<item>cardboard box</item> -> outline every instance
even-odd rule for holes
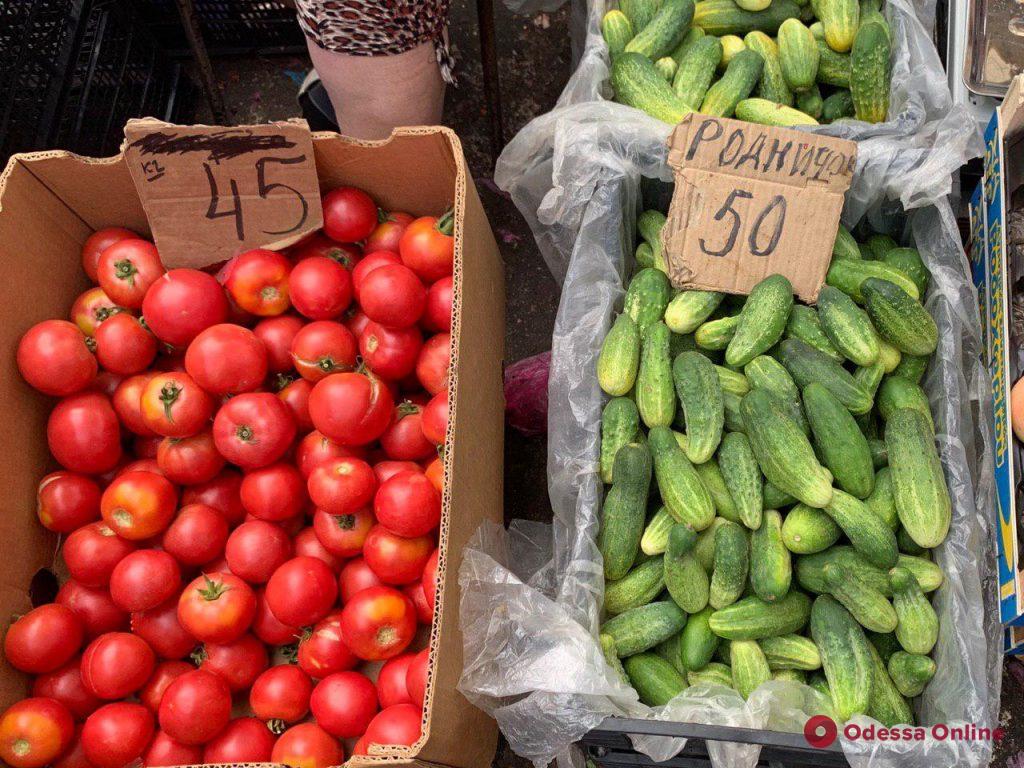
[[[455,690],[463,667],[459,614],[458,568],[464,543],[484,519],[502,522],[503,428],[504,269],[498,250],[455,134],[445,128],[403,128],[384,142],[358,142],[328,133],[315,134],[312,141],[322,191],[346,184],[362,187],[386,208],[405,210],[416,215],[439,214],[455,201],[455,271],[450,422],[445,462],[446,480],[440,536],[439,584],[431,642],[431,665],[421,740],[411,748],[391,747],[386,758],[354,758],[349,765],[441,765],[470,768],[489,765],[496,748],[497,725]],[[79,256],[82,243],[97,228],[119,224],[148,234],[147,220],[123,156],[104,159],[81,158],[64,151],[14,156],[0,178],[0,258],[5,267],[0,301],[5,317],[0,333],[5,352],[0,363],[0,398],[4,403],[0,540],[4,541],[0,585],[0,614],[7,619],[30,609],[29,587],[38,571],[54,568],[58,541],[35,518],[37,480],[56,466],[47,449],[44,425],[54,402],[30,389],[17,372],[14,353],[19,337],[33,324],[48,318],[65,317],[74,298],[87,287]],[[27,693],[25,677],[0,659],[0,707],[4,708]]]

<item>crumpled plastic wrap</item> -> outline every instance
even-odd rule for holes
[[[623,280],[632,263],[632,226],[639,208],[641,174],[658,168],[608,151],[591,180],[592,196],[580,215],[554,331],[549,389],[548,481],[553,513],[552,525],[516,521],[506,530],[486,524],[468,545],[460,572],[465,663],[460,689],[470,700],[494,716],[514,751],[541,766],[558,757],[561,765],[580,765],[571,745],[609,715],[704,722],[799,732],[808,716],[821,710],[822,702],[806,685],[771,680],[744,702],[735,692],[721,687],[691,687],[663,708],[646,707],[603,661],[597,637],[604,583],[596,542],[602,485],[598,476],[601,410],[605,399],[593,375],[599,348],[623,297]],[[925,305],[937,321],[941,342],[923,383],[931,401],[941,457],[953,503],[951,534],[934,555],[947,577],[933,599],[942,626],[934,655],[939,671],[915,705],[918,723],[971,723],[993,727],[998,724],[1001,646],[995,599],[990,393],[981,359],[981,333],[976,297],[950,205],[942,195],[906,215],[898,203],[881,203],[885,191],[900,184],[886,173],[875,179],[875,197],[852,197],[843,217],[852,225],[865,214],[874,228],[916,244],[933,276]],[[841,742],[853,768],[929,768],[940,765],[974,768],[986,765],[992,753],[990,742],[955,742],[930,738],[923,742]],[[709,742],[715,768],[753,768],[759,746]],[[665,737],[632,736],[635,748],[659,761],[676,754],[686,742]],[[866,179],[858,178],[855,187],[871,188]]]

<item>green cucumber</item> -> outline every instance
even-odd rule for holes
[[[920,386],[908,379],[900,376],[889,376],[884,379],[877,394],[876,401],[878,411],[883,420],[887,420],[898,408],[910,408],[919,411],[927,420],[930,426],[934,429],[930,406],[928,398]]]
[[[797,683],[806,684],[807,680],[806,673],[800,670],[790,669],[780,669],[778,670],[772,670],[771,675],[772,680],[793,682]]]
[[[667,273],[667,264],[664,257],[662,243],[662,232],[667,221],[666,215],[659,210],[649,209],[642,212],[637,219],[637,230],[641,237],[652,248],[652,266]]]
[[[663,322],[658,321],[649,326],[643,337],[638,373],[636,378],[635,399],[641,419],[647,427],[668,426],[672,424],[675,414],[676,402],[673,390],[670,351],[670,331]]]
[[[886,663],[896,651],[902,650],[894,633],[882,633],[866,632],[868,638],[872,645],[879,654],[880,658]]]
[[[797,504],[796,498],[781,490],[766,480],[765,480],[762,486],[763,509],[779,509]]]
[[[682,66],[682,62],[687,53],[697,41],[706,36],[703,30],[698,27],[691,27],[684,36],[682,41],[671,54],[678,66]]]
[[[893,567],[899,558],[894,531],[858,498],[836,489],[830,504],[825,507],[825,511],[839,526],[857,551],[870,563],[878,568],[887,569]]]
[[[610,580],[620,579],[626,575],[636,558],[644,527],[647,496],[651,477],[651,455],[646,445],[631,442],[618,450],[614,465],[615,480],[603,503],[601,524],[597,544],[604,561],[605,577]]]
[[[727,67],[730,61],[734,58],[737,53],[746,49],[743,39],[736,35],[722,35],[719,39],[723,49],[722,59],[719,65],[719,70],[724,71]]]
[[[855,113],[852,96],[849,90],[844,87],[827,96],[823,101],[820,119],[822,123],[831,123],[842,118],[853,117]],[[821,65],[820,60],[818,79],[822,82]],[[846,61],[847,83],[848,79],[849,65]],[[822,43],[819,43],[819,55],[821,51]],[[842,54],[835,54],[836,57]]]
[[[740,517],[737,508],[726,483],[718,461],[714,458],[695,467],[702,482],[712,498],[717,514],[722,517],[733,522],[740,522]]]
[[[752,533],[750,543],[750,583],[756,595],[767,602],[777,601],[789,591],[792,577],[792,567],[790,553],[783,543],[781,530],[782,522],[780,513],[775,510],[768,510],[763,513],[762,525]]]
[[[786,334],[786,339],[796,339],[826,355],[837,363],[842,363],[844,359],[821,328],[819,315],[814,308],[803,305],[794,305],[787,323]]]
[[[820,123],[822,118],[824,103],[819,86],[815,83],[810,89],[796,95],[796,107],[813,118]]]
[[[636,273],[631,280],[627,289],[624,301],[624,312],[632,318],[643,336],[650,325],[662,319],[671,297],[671,288],[667,275],[660,270],[653,268],[645,268]]]
[[[654,17],[663,0],[619,0],[619,8],[624,14],[630,22],[635,33],[642,30]]]
[[[794,634],[765,638],[758,641],[772,670],[794,670],[811,671],[821,668],[821,657],[816,645],[809,638]]]
[[[684,290],[675,296],[669,303],[664,312],[664,321],[671,331],[677,334],[688,334],[697,330],[719,306],[724,298],[725,294],[719,292],[694,290]]]
[[[619,680],[628,685],[632,685],[631,684],[616,650],[614,640],[611,636],[604,634],[599,634],[599,640],[603,656],[605,661]]]
[[[823,40],[815,40],[819,53],[819,62],[817,76],[817,80],[820,84],[834,86],[845,89],[849,89],[851,77],[851,58],[849,54],[836,52]],[[831,119],[835,120],[846,116],[852,116],[854,112],[852,96],[849,91],[842,91],[849,97],[849,110],[845,106],[846,96],[834,106],[835,112]]]
[[[925,296],[930,278],[930,274],[919,253],[915,248],[894,247],[886,251],[882,257],[882,261],[898,269],[908,275],[914,282],[921,297]]]
[[[709,620],[714,610],[710,605],[689,617],[688,621],[681,634],[681,651],[682,661],[687,670],[694,671],[705,668],[711,661],[720,641],[719,637],[710,629]]]
[[[721,440],[724,418],[724,407],[720,380],[714,365],[701,353],[693,351],[683,353],[676,357],[671,370],[672,379],[685,416],[687,440],[686,456],[692,463],[701,464],[709,460],[714,454]]]
[[[673,601],[660,601],[633,608],[610,619],[602,625],[600,632],[609,635],[614,641],[616,651],[621,659],[650,649],[681,631],[686,623],[686,615]]]
[[[694,553],[701,565],[708,574],[713,571],[714,562],[715,540],[718,528],[729,522],[726,518],[716,517],[708,528],[698,534],[698,538],[697,543],[694,549]]]
[[[677,63],[669,56],[659,58],[655,62],[655,66],[657,70],[669,84],[673,81],[677,68]]]
[[[704,684],[713,685],[721,685],[732,689],[732,673],[729,666],[718,662],[711,662],[699,670],[693,670],[688,672],[687,677],[688,682],[692,686]]]
[[[837,232],[832,251],[832,255],[833,259],[850,259],[859,260],[863,258],[858,244],[849,230],[840,223]]]
[[[698,612],[707,606],[709,598],[709,578],[692,551],[696,542],[697,536],[693,530],[682,524],[676,524],[671,531],[663,566],[664,584],[672,598],[680,608],[689,614]]]
[[[773,34],[785,19],[800,16],[800,6],[791,0],[773,0],[765,10],[753,12],[743,10],[732,0],[702,0],[696,4],[693,25],[702,28],[708,35],[744,35],[753,30],[758,30]]]
[[[754,286],[740,313],[736,330],[726,350],[726,362],[732,366],[743,366],[772,347],[782,337],[793,303],[793,289],[788,279],[781,275],[771,275]]]
[[[759,124],[784,127],[789,127],[803,125],[818,125],[816,120],[798,109],[761,98],[748,98],[738,103],[735,109],[735,117],[740,120]]]
[[[916,384],[920,382],[924,375],[931,357],[926,355],[922,356],[906,354],[902,354],[899,363],[891,373],[895,376],[899,376],[907,379]]]
[[[611,69],[611,80],[616,100],[621,103],[641,110],[653,117],[673,125],[678,123],[693,110],[678,97],[650,59],[639,53],[625,52],[614,58]],[[655,249],[655,266],[659,265],[657,256],[659,249]]]
[[[746,434],[738,432],[730,432],[723,438],[718,455],[718,462],[728,494],[731,499],[739,522],[752,530],[759,528],[762,521],[763,500],[762,493],[762,475]]]
[[[878,359],[879,351],[878,338],[867,314],[853,302],[850,296],[827,284],[821,287],[818,298],[818,313],[822,329],[836,348],[849,360],[859,366],[870,366]]]
[[[781,528],[782,539],[787,549],[795,554],[805,555],[824,551],[834,544],[842,533],[838,526],[824,511],[801,504],[797,504],[788,512]]]
[[[935,321],[915,297],[911,296],[899,286],[886,280],[868,278],[860,286],[867,312],[879,334],[891,344],[902,352],[915,355],[929,355],[936,350],[938,333]]]
[[[642,268],[646,268],[653,267],[654,263],[654,255],[653,250],[650,244],[646,242],[641,242],[635,249],[634,257],[637,267]]]
[[[741,527],[734,523],[728,522],[715,531],[714,565],[710,582],[708,603],[717,610],[734,603],[743,593],[749,570],[749,544],[747,535]]]
[[[601,32],[611,57],[616,56],[624,51],[627,43],[634,37],[633,27],[628,17],[621,10],[613,9],[606,12],[601,22]]]
[[[902,355],[900,351],[883,339],[878,338],[879,348],[879,355],[878,362],[882,363],[883,371],[887,374],[893,373],[900,363]]]
[[[734,335],[739,321],[739,315],[724,317],[706,322],[699,326],[695,332],[695,340],[698,347],[711,350],[722,350],[726,349]]]
[[[757,92],[760,98],[776,104],[791,106],[793,102],[793,95],[784,77],[780,61],[779,49],[774,40],[762,31],[755,30],[748,33],[744,38],[744,42],[747,48],[756,52],[762,57],[764,64]]]
[[[667,661],[656,654],[648,653],[641,653],[625,659],[623,666],[631,684],[638,694],[641,701],[650,706],[660,706],[666,704],[686,688],[686,682],[680,673]]]
[[[892,594],[887,571],[872,565],[849,545],[836,545],[823,552],[798,558],[795,571],[798,584],[803,588],[811,592],[824,593],[828,591],[824,576],[824,566],[830,563],[836,563],[849,570],[857,573],[860,578],[888,597]],[[941,569],[934,563],[921,557],[899,554],[897,565],[912,572],[925,592],[935,591],[942,583],[943,577]]]
[[[715,508],[711,497],[693,466],[677,442],[672,430],[659,426],[651,429],[647,437],[654,460],[654,470],[662,500],[676,521],[688,524],[697,531],[707,528],[715,517]]]
[[[607,484],[612,484],[614,476],[614,461],[619,449],[624,445],[633,441],[639,429],[639,413],[633,400],[626,397],[614,397],[606,404],[602,412],[600,465],[602,481]]]
[[[892,44],[887,24],[879,16],[863,24],[857,29],[851,52],[851,63],[850,88],[857,119],[872,123],[885,122],[888,113],[890,90],[890,60]],[[852,2],[852,0],[824,0],[827,4]],[[826,39],[829,30],[826,23]]]
[[[859,24],[859,0],[814,0],[816,13],[823,25],[825,41],[832,50],[840,53],[850,51],[854,44]]]
[[[709,620],[710,628],[719,636],[726,639],[737,639],[756,640],[799,632],[806,624],[810,616],[811,600],[804,594],[796,590],[790,590],[785,597],[772,603],[765,602],[755,595],[747,596],[732,604],[713,613]]]
[[[872,658],[872,667],[873,671],[871,693],[867,714],[887,727],[914,723],[913,712],[909,703],[894,683],[880,654],[873,644],[869,642],[868,648]]]
[[[908,554],[921,556],[929,551],[917,545],[901,525],[896,529],[897,543],[900,551]]]
[[[636,31],[636,34],[625,47],[625,53],[636,53],[647,57],[653,61],[669,55],[682,41],[694,15],[694,0],[662,0],[661,4],[652,19],[644,26]]]
[[[871,511],[888,525],[892,529],[896,529],[899,524],[892,487],[891,470],[886,466],[877,470],[875,477],[875,483],[871,494],[865,499],[865,503]]]
[[[717,37],[705,36],[693,42],[679,61],[673,80],[672,87],[677,97],[693,108],[699,107],[714,79],[716,71],[723,59],[723,45]],[[693,291],[687,291],[683,293],[713,294],[717,292]]]
[[[897,242],[890,236],[882,233],[874,233],[869,236],[865,243],[866,249],[870,255],[869,258],[878,261],[884,261],[884,256],[889,251],[899,247]]]
[[[634,386],[639,366],[640,348],[640,336],[638,326],[628,314],[623,313],[618,316],[604,339],[597,363],[597,374],[598,382],[604,392],[613,396],[622,396],[628,394]]]
[[[721,366],[715,365],[714,367],[717,374],[721,388],[723,392],[728,391],[738,396],[742,396],[748,393],[751,388],[749,383],[745,376],[742,372]]]
[[[666,551],[668,544],[668,539],[672,526],[677,523],[663,504],[657,510],[654,515],[648,522],[641,538],[640,549],[644,554],[651,556],[662,554]]]
[[[869,366],[857,367],[854,373],[854,380],[861,385],[862,389],[873,398],[884,376],[884,365],[877,361]],[[859,414],[860,417],[866,414]]]
[[[731,117],[738,103],[749,96],[760,79],[764,61],[759,54],[748,49],[744,49],[736,54],[729,63],[723,76],[710,86],[700,106],[700,113],[707,115],[721,117]],[[716,0],[703,0],[703,2],[716,2]],[[788,0],[775,0],[780,3]]]
[[[620,580],[607,582],[605,586],[604,610],[610,617],[653,601],[665,587],[663,557],[657,555],[635,567]]]
[[[944,541],[950,526],[952,511],[951,502],[935,444],[934,434],[928,421],[917,409],[901,408],[891,413],[885,428],[885,441],[888,451],[895,505],[901,523],[913,540],[922,548],[934,548]]]
[[[861,499],[867,498],[873,489],[875,474],[868,442],[852,415],[836,397],[822,384],[811,382],[804,389],[804,407],[821,458],[825,466],[832,474],[839,488]]]
[[[748,362],[744,367],[745,376],[749,383],[751,388],[765,389],[780,398],[796,402],[800,400],[800,390],[785,367],[771,356],[761,355]]]
[[[924,594],[915,576],[908,569],[897,567],[888,572],[893,594],[893,603],[898,620],[898,624],[895,629],[895,635],[903,649],[910,653],[926,655],[931,652],[937,641],[939,628],[939,621],[934,609]]]
[[[873,278],[890,282],[902,289],[914,300],[919,297],[916,285],[912,279],[900,270],[884,262],[862,259],[864,260],[840,260],[832,262],[826,275],[827,284],[839,289],[861,304],[865,302],[862,289],[865,281]]]
[[[894,631],[897,626],[897,617],[895,609],[883,593],[873,588],[865,581],[859,578],[855,572],[829,563],[824,570],[825,580],[831,595],[843,605],[858,622],[864,628],[874,632],[885,633]]]
[[[873,663],[868,641],[863,630],[846,609],[830,596],[822,595],[815,599],[811,612],[810,621],[811,636],[820,651],[823,668],[840,722],[848,721],[853,715],[866,713],[869,707],[873,676]]]
[[[889,660],[887,668],[893,682],[903,695],[912,698],[921,694],[928,683],[934,676],[936,669],[935,663],[930,657],[898,651]]]
[[[813,33],[798,19],[788,19],[780,25],[778,32],[778,47],[782,73],[789,88],[798,93],[806,92],[815,86],[820,56]]]
[[[725,427],[727,432],[738,432],[745,433],[745,427],[742,420],[740,409],[742,398],[739,396],[729,392],[723,392],[723,401],[725,413]]]
[[[682,661],[682,631],[657,645],[654,650],[659,656],[667,661],[681,674],[685,674],[687,670]]]
[[[744,699],[748,698],[761,684],[771,679],[771,672],[765,655],[755,640],[732,640],[729,644],[733,686]]]
[[[799,386],[803,388],[813,382],[818,382],[827,389],[853,414],[865,414],[871,409],[873,402],[871,394],[847,371],[829,356],[795,338],[782,340],[778,349],[779,360],[787,369]]]

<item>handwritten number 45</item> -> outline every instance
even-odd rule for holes
[[[775,195],[768,204],[755,218],[750,228],[747,240],[750,253],[756,256],[766,257],[772,254],[778,245],[784,227],[787,203],[783,195]],[[733,189],[713,218],[717,223],[730,216],[730,229],[725,242],[720,249],[710,249],[705,238],[699,238],[700,249],[709,256],[724,257],[734,249],[741,227],[742,220],[740,213],[732,206],[737,199],[753,199],[753,194],[745,190]],[[769,218],[775,212],[774,225],[767,242],[763,247],[759,245],[761,231]]]
[[[309,212],[309,205],[302,193],[287,184],[279,183],[267,183],[267,163],[277,163],[285,165],[291,165],[305,162],[305,156],[283,158],[265,157],[256,160],[255,165],[258,197],[266,200],[274,190],[286,190],[294,195],[300,204],[301,210],[298,220],[294,225],[286,229],[273,231],[263,230],[262,234],[273,235],[286,235],[300,229],[307,220]],[[221,210],[221,194],[210,163],[203,164],[209,186],[210,196],[206,217],[210,220],[225,217],[234,217],[237,240],[245,241],[245,231],[242,205],[238,183],[234,178],[229,179],[231,206]]]

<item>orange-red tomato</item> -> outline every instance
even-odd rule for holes
[[[74,736],[74,720],[66,707],[55,699],[47,698],[28,698],[13,704],[0,718],[0,758],[14,768],[41,768],[57,759],[70,745]]]
[[[162,475],[145,471],[129,471],[115,478],[104,492],[101,501],[101,514],[104,520],[119,536],[132,541],[148,539],[162,532],[171,521],[177,508],[178,495],[174,486]]]
[[[273,316],[282,314],[290,308],[289,285],[290,261],[280,253],[264,249],[254,249],[241,254],[227,265],[224,282],[225,288],[238,307],[245,311],[258,316]]]

